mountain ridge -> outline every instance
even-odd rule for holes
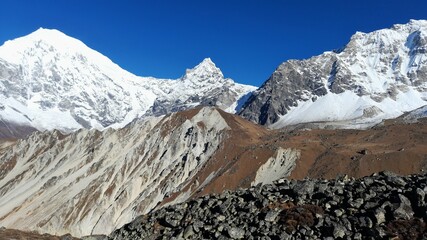
[[[406,24],[395,24],[392,28],[379,30],[369,33],[358,32],[352,36],[348,44],[338,51],[327,51],[320,55],[304,60],[290,60],[280,64],[271,76],[252,96],[243,107],[239,114],[249,120],[276,128],[299,123],[322,121],[348,121],[349,127],[363,127],[375,125],[383,119],[393,118],[427,104],[427,20],[412,20]]]
[[[57,30],[39,29],[29,35],[5,42],[0,48],[0,116],[3,121],[35,128],[42,131],[56,129],[66,132],[74,131],[80,128],[95,128],[101,130],[108,127],[119,128],[124,126],[135,118],[164,115],[171,112],[188,109],[198,105],[216,105],[233,113],[239,99],[255,89],[255,87],[236,83],[232,80],[224,77],[220,69],[216,67],[210,58],[206,58],[198,66],[187,70],[183,77],[175,80],[165,79],[157,79],[153,77],[139,77],[123,69],[102,54],[88,47],[81,41],[68,36]]]

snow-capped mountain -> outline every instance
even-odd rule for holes
[[[380,30],[369,33],[358,32],[352,36],[350,42],[342,49],[324,53],[306,60],[290,60],[281,64],[272,75],[251,97],[245,104],[240,114],[249,120],[275,128],[279,128],[288,125],[310,122],[333,122],[342,127],[362,127],[372,125],[384,119],[396,117],[407,111],[413,110],[427,104],[427,20],[412,20],[406,24],[398,24],[389,29]]]
[[[32,127],[41,130],[47,130],[58,129],[64,132],[68,132],[81,128],[90,128],[103,129],[107,127],[119,128],[124,126],[136,118],[149,115],[158,115],[189,108],[199,105],[216,105],[231,112],[235,111],[239,99],[255,89],[255,87],[238,84],[224,77],[219,68],[208,58],[192,69],[188,70],[182,78],[176,80],[158,79],[150,77],[138,77],[122,69],[105,56],[91,49],[79,40],[67,36],[56,30],[40,29],[26,36],[6,42],[0,48],[0,120],[6,124]]]

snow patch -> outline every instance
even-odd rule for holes
[[[359,126],[368,127],[376,124],[380,122],[384,119],[396,118],[406,112],[418,108],[427,104],[427,101],[423,100],[424,94],[412,88],[408,88],[405,92],[399,90],[395,100],[387,97],[380,102],[374,101],[369,95],[363,96],[358,96],[355,92],[348,91],[338,94],[331,93],[317,98],[317,100],[299,101],[297,106],[290,109],[287,114],[280,116],[280,120],[269,127],[276,129],[291,125],[302,123],[319,122],[336,122],[338,126],[340,122],[350,127]]]

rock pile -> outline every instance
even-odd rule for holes
[[[277,181],[272,185],[255,186],[248,189],[233,191],[227,191],[219,195],[210,195],[183,203],[163,208],[150,214],[139,217],[132,222],[115,231],[110,235],[108,239],[427,239],[427,207],[426,203],[427,181],[427,175],[412,175],[404,177],[396,175],[390,172],[383,172],[359,179],[355,179],[342,176],[334,180],[308,179],[300,181],[283,179]]]

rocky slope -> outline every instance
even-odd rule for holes
[[[115,231],[110,235],[109,239],[236,239],[400,239],[427,239],[427,206],[426,202],[427,178],[426,174],[401,177],[388,171],[359,179],[349,178],[345,176],[334,180],[308,179],[300,181],[281,179],[270,185],[257,186],[231,192],[227,191],[217,195],[209,195],[187,202],[167,207],[146,215],[140,216],[130,223]]]
[[[357,32],[346,46],[340,50],[327,52],[306,60],[290,60],[281,64],[270,77],[254,94],[245,104],[240,115],[254,122],[277,128],[294,124],[312,122],[336,122],[339,127],[349,128],[371,126],[387,118],[394,118],[405,112],[427,105],[427,20],[411,20],[408,24],[396,24],[391,28],[368,33]]]
[[[96,130],[82,130],[70,135],[62,135],[59,131],[32,134],[25,140],[20,140],[13,145],[2,149],[0,174],[0,225],[29,230],[40,230],[58,235],[68,233],[78,236],[107,232],[131,220],[136,215],[147,212],[156,206],[166,196],[181,189],[182,185],[198,172],[220,146],[229,126],[215,109],[204,108],[183,114],[173,115],[163,118],[152,118],[146,121],[133,123],[126,128],[117,131],[111,130],[100,132]]]
[[[100,132],[96,130],[80,130],[67,136],[56,132],[33,133],[25,140],[0,142],[0,226],[57,235],[69,233],[78,237],[93,234],[107,234],[138,216],[159,208],[204,195],[264,183],[270,183],[282,177],[301,179],[307,176],[332,178],[344,173],[357,177],[383,170],[390,170],[403,174],[418,173],[427,169],[427,123],[422,119],[413,123],[389,122],[369,130],[317,130],[297,129],[269,130],[216,108],[198,108],[170,115],[134,122],[122,129],[117,130],[111,129]]]
[[[28,35],[14,40],[5,42],[0,48],[0,115],[1,131],[3,135],[16,135],[12,127],[18,125],[39,130],[50,130],[57,129],[63,132],[68,132],[83,128],[95,128],[99,130],[109,127],[123,127],[134,119],[143,116],[161,115],[190,108],[199,105],[215,105],[230,112],[234,112],[239,99],[255,89],[255,87],[235,83],[232,79],[225,78],[219,68],[208,58],[192,69],[187,70],[184,76],[176,80],[158,79],[151,77],[138,77],[122,69],[105,56],[91,49],[79,40],[70,37],[56,30],[40,29]]]

